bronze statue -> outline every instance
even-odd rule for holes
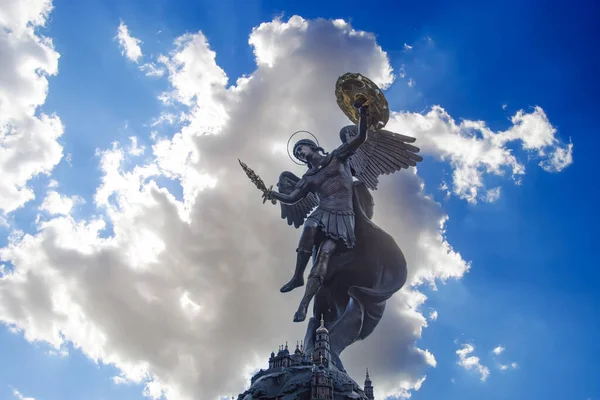
[[[279,201],[281,205],[281,217],[298,229],[303,224],[303,231],[298,245],[295,270],[292,279],[280,289],[284,293],[304,285],[304,271],[312,256],[313,264],[306,283],[305,292],[294,316],[295,323],[305,320],[309,304],[314,297],[313,316],[310,320],[305,340],[307,350],[314,344],[314,333],[317,322],[316,316],[324,315],[330,334],[334,364],[343,369],[339,355],[348,345],[369,335],[381,319],[387,300],[405,284],[407,272],[404,256],[392,237],[371,222],[374,203],[368,189],[376,190],[379,176],[413,166],[423,159],[418,155],[419,149],[411,144],[416,139],[382,130],[389,118],[388,104],[380,89],[369,79],[359,74],[346,74],[337,80],[336,93],[338,105],[355,124],[342,128],[340,132],[341,145],[329,154],[313,140],[303,139],[294,144],[292,155],[309,168],[301,178],[288,171],[281,173],[278,184],[279,192],[268,189],[256,174],[240,161],[248,175],[263,193],[263,201]]]

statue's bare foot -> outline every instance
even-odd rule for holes
[[[301,308],[295,313],[293,322],[301,322],[305,320],[306,318],[306,314],[307,310],[303,308]]]
[[[294,289],[298,287],[300,287],[304,285],[304,281],[303,276],[294,276],[291,280],[280,289],[280,292],[284,293],[289,292]]]

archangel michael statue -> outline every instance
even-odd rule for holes
[[[423,158],[418,155],[419,149],[412,144],[416,139],[382,129],[390,118],[387,102],[380,89],[368,78],[356,73],[348,73],[339,78],[336,85],[337,104],[355,124],[343,127],[340,132],[341,145],[329,153],[311,139],[301,139],[293,145],[292,156],[307,166],[307,170],[301,178],[288,171],[281,173],[277,186],[279,191],[267,189],[263,182],[244,164],[240,162],[251,178],[263,192],[263,201],[280,202],[281,216],[292,226],[303,229],[297,249],[295,269],[291,280],[280,289],[283,293],[305,286],[304,293],[293,319],[297,323],[305,320],[310,302],[314,299],[313,317],[309,321],[305,342],[308,350],[314,342],[314,332],[319,319],[323,314],[330,333],[331,349],[335,356],[334,363],[343,370],[339,355],[348,345],[369,335],[382,317],[386,301],[405,284],[407,272],[405,258],[393,238],[372,222],[374,203],[369,190],[377,190],[379,176],[417,165]],[[304,272],[312,257],[312,265],[305,285]]]

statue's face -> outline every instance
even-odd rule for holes
[[[306,145],[301,145],[296,148],[295,152],[295,156],[300,160],[304,162],[308,162],[307,161],[314,153],[313,149],[310,146]]]

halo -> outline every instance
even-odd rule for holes
[[[295,136],[299,134],[304,134],[303,137],[302,137],[297,140],[306,139],[314,139],[314,140],[318,147],[320,147],[318,140],[315,135],[308,131],[300,130],[301,131],[294,132],[290,137],[288,140],[287,145],[287,152],[289,157],[295,164],[300,165],[306,165],[302,162],[299,162],[295,156],[293,156],[293,149],[290,149],[290,144]]]

